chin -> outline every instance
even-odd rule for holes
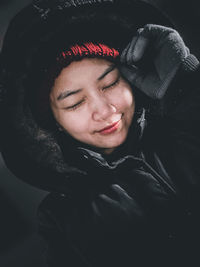
[[[110,140],[109,142],[109,140],[100,146],[99,147],[99,148],[110,149],[116,149],[116,148],[124,143],[126,139],[126,136],[122,136],[124,137],[115,138],[115,140]]]

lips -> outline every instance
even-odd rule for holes
[[[113,128],[119,121],[116,122],[110,125],[109,126],[104,128],[99,131],[100,132],[102,132],[109,129]]]
[[[107,135],[113,133],[116,131],[117,131],[121,124],[121,117],[119,120],[112,124],[104,128],[97,132],[100,134],[105,135]]]
[[[120,115],[120,113],[116,116],[115,117],[114,122],[111,124],[99,130],[94,131],[97,133],[104,133],[102,134],[112,132],[112,130],[117,129],[119,125],[124,114],[122,112]]]

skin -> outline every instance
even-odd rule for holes
[[[61,71],[60,75],[56,79],[50,94],[50,105],[54,116],[61,130],[65,131],[77,140],[91,146],[99,149],[103,153],[110,154],[125,141],[134,115],[135,105],[134,97],[129,83],[121,77],[118,69],[108,60],[96,58],[85,58],[79,61],[75,61]],[[118,126],[116,131],[108,134],[103,134],[98,131],[118,121]]]

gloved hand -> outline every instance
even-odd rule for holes
[[[123,182],[121,181],[117,184],[112,184],[109,189],[105,190],[103,193],[98,195],[98,197],[94,198],[92,205],[94,217],[96,217],[96,220],[108,227],[112,230],[118,232],[123,231],[129,228],[134,229],[138,231],[146,229],[152,225],[159,230],[159,227],[163,228],[163,224],[167,223],[168,227],[171,221],[174,217],[174,213],[177,213],[177,209],[179,209],[174,185],[169,184],[166,180],[160,177],[157,173],[152,170],[146,171],[137,169],[132,171],[131,175],[124,177]]]
[[[112,230],[122,231],[129,226],[139,223],[144,219],[144,213],[142,209],[135,199],[128,194],[122,187],[117,184],[112,184],[108,193],[104,194],[100,194],[97,199],[93,201],[92,205],[95,216],[102,222],[107,226],[111,226]]]
[[[122,63],[121,70],[122,75],[132,84],[149,96],[154,99],[161,99],[165,94],[167,89],[177,72],[180,66],[186,59],[189,55],[198,61],[194,56],[190,55],[190,51],[185,45],[181,37],[178,32],[171,28],[151,24],[147,24],[145,27],[138,30],[138,35],[133,37],[132,41],[128,45],[123,51],[120,59]]]

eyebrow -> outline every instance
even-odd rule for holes
[[[113,64],[109,66],[101,76],[96,79],[98,80],[102,80],[105,76],[116,68],[116,66],[117,65]]]
[[[60,93],[57,98],[58,101],[65,99],[65,98],[78,93],[82,91],[82,88],[75,90],[66,90]],[[116,66],[117,65],[113,64],[111,65],[105,70],[103,74],[101,74],[101,76],[96,79],[98,80],[102,80],[105,76],[116,68]]]
[[[68,90],[66,90],[60,93],[57,98],[58,101],[62,100],[67,97],[74,94],[79,93],[81,90],[82,92],[82,89],[78,89],[74,91]]]

